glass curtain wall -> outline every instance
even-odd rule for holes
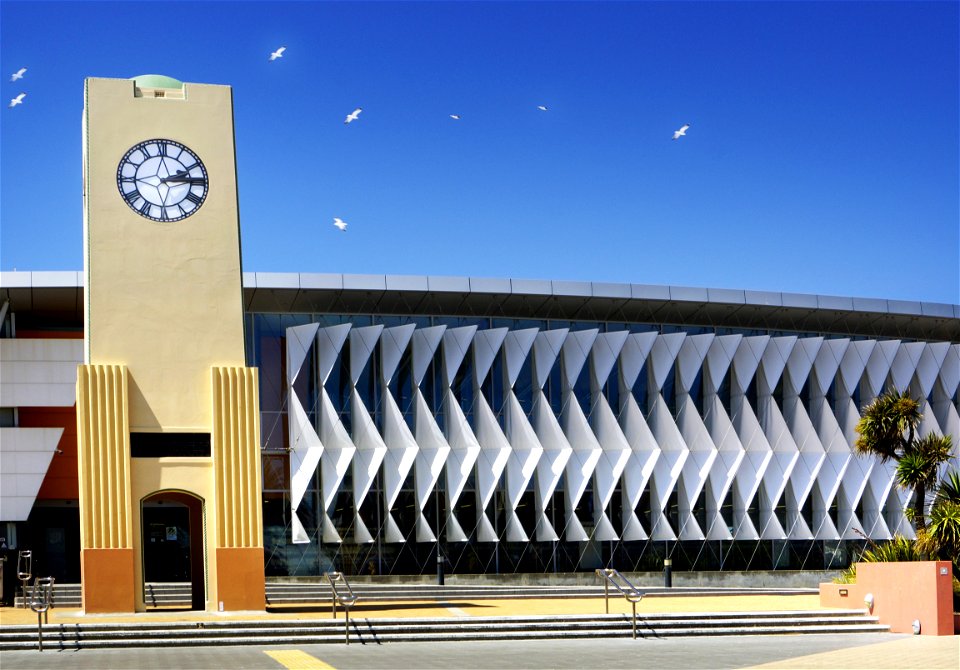
[[[562,328],[608,332],[677,332],[671,325],[407,316],[247,313],[248,364],[260,370],[264,541],[267,576],[317,576],[334,569],[352,575],[435,575],[438,542],[417,540],[418,503],[412,467],[391,510],[404,541],[387,541],[383,464],[357,511],[373,540],[355,543],[353,468],[348,468],[326,513],[343,542],[324,541],[321,467],[314,473],[296,513],[309,538],[309,543],[292,543],[286,328],[315,323],[322,327],[349,323],[354,328],[373,325],[389,327],[413,324],[419,329],[432,326],[552,330]],[[507,530],[509,500],[503,475],[485,511],[499,541],[480,541],[476,473],[471,471],[453,510],[447,510],[446,477],[440,476],[421,515],[438,541],[447,573],[488,574],[576,572],[611,566],[622,571],[660,571],[665,557],[672,557],[674,570],[813,570],[843,568],[864,546],[864,541],[717,540],[566,541],[566,483],[562,476],[543,511],[561,539],[546,541],[510,541]],[[375,426],[383,434],[383,395],[390,392],[411,431],[415,429],[415,385],[411,349],[407,348],[387,388],[380,383],[380,347],[375,347],[355,386]],[[499,354],[479,388],[474,387],[473,357],[466,355],[450,386],[468,425],[475,426],[475,394],[481,395],[503,429],[505,420],[504,356]],[[562,414],[565,402],[576,401],[588,422],[596,408],[596,393],[602,394],[615,414],[622,405],[616,372],[598,389],[591,389],[589,374],[579,374],[572,395],[563,393],[559,362],[544,383],[544,394],[556,417]],[[349,339],[344,344],[324,387],[347,434],[352,431]],[[441,432],[445,429],[443,361],[439,346],[419,386]],[[315,348],[310,350],[294,385],[310,423],[317,427],[320,392]],[[512,389],[521,408],[532,420],[536,388],[530,355],[524,361]],[[538,524],[533,476],[515,509],[516,518],[529,533]],[[630,392],[649,419],[654,404],[645,364]],[[595,520],[598,501],[592,477],[574,512],[581,521]],[[617,485],[605,510],[617,536],[622,536],[622,482]],[[659,393],[675,419],[678,415],[675,369],[670,370]],[[703,405],[702,370],[690,387],[690,397],[703,417],[709,413]],[[652,516],[649,486],[634,511],[648,529]],[[689,334],[782,334],[751,330],[683,328]],[[467,541],[446,541],[449,511],[459,520]],[[675,490],[667,504],[666,515],[675,529],[682,510]],[[690,512],[705,528],[707,508],[702,494]],[[733,530],[732,492],[717,511]],[[728,378],[716,391],[728,414],[732,411]],[[747,513],[759,528],[758,495]],[[785,527],[787,519],[782,505],[775,513]],[[592,536],[593,527],[584,523],[585,531]]]

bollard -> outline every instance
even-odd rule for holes
[[[667,557],[664,561],[664,586],[667,588],[672,588],[672,560]]]

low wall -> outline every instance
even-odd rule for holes
[[[857,582],[853,584],[820,583],[820,601],[822,607],[845,608],[864,608],[868,593],[874,598],[871,613],[897,633],[912,633],[914,620],[920,620],[922,635],[954,635],[954,627],[952,583],[952,567],[948,561],[857,563]]]
[[[746,588],[817,588],[820,583],[834,578],[839,571],[803,571],[780,570],[776,571],[701,571],[697,572],[673,571],[672,582],[674,587]],[[573,573],[526,573],[495,575],[445,574],[445,584],[452,586],[597,586],[601,585],[594,572]],[[348,575],[350,582],[354,584],[436,584],[436,575]],[[624,572],[625,576],[635,585],[641,587],[664,587],[664,577],[662,572]],[[273,583],[299,583],[326,582],[323,576],[304,577],[268,577],[267,581]]]

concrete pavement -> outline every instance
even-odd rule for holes
[[[408,642],[392,644],[312,645],[130,649],[2,652],[0,664],[4,669],[59,668],[66,662],[72,669],[99,668],[175,669],[228,668],[232,670],[302,668],[349,670],[355,668],[561,668],[768,668],[903,669],[956,670],[960,665],[960,636],[942,637],[870,634],[621,639],[547,640],[470,642]],[[600,614],[605,611],[604,598],[453,601],[361,602],[351,612],[351,618],[456,617],[520,615]],[[638,613],[820,610],[818,595],[748,596],[666,596],[647,596],[638,606]],[[126,615],[85,615],[78,609],[54,609],[49,612],[50,624],[128,621],[193,621],[260,618],[266,621],[282,619],[314,619],[331,615],[328,606],[270,608],[270,612],[234,612],[158,611]],[[4,608],[0,610],[0,625],[35,624],[38,617],[30,610]],[[628,613],[629,605],[621,598],[610,598],[610,613]]]
[[[940,638],[887,634],[756,636],[700,638],[551,640],[409,643],[374,645],[318,645],[259,647],[162,648],[158,649],[3,652],[0,663],[5,670],[60,670],[65,664],[73,670],[133,669],[152,670],[204,670],[223,667],[232,670],[334,670],[456,669],[515,668],[519,670],[591,668],[681,670],[733,670],[739,668],[792,668],[868,670],[896,668],[902,670],[956,670],[960,662],[957,636]]]

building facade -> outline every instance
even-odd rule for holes
[[[924,404],[922,430],[957,435],[960,374],[960,307],[922,303],[674,287],[458,278],[245,273],[243,292],[246,365],[259,369],[264,567],[266,576],[317,575],[334,568],[357,574],[434,574],[438,542],[449,573],[570,572],[609,564],[623,570],[659,569],[663,557],[672,556],[676,570],[819,569],[842,566],[865,540],[913,534],[903,515],[911,494],[895,487],[891,466],[852,454],[853,427],[863,406],[884,389],[909,388]],[[72,382],[82,353],[75,340],[83,335],[82,275],[75,273],[4,273],[3,298],[9,305],[0,346],[5,372],[2,386],[8,429],[40,442],[34,489],[4,486],[4,520],[18,532],[69,580],[75,578],[76,509]],[[14,508],[7,503],[10,490],[25,492]]]
[[[923,405],[921,432],[960,435],[960,305],[630,284],[444,277],[241,273],[230,87],[186,84],[150,75],[132,80],[88,80],[84,124],[84,272],[13,272],[0,275],[0,410],[3,466],[0,493],[0,530],[9,551],[34,550],[36,573],[83,584],[87,610],[144,609],[147,582],[190,582],[195,608],[251,609],[247,585],[265,576],[318,576],[330,570],[373,575],[433,574],[441,560],[447,572],[466,574],[567,573],[609,566],[625,571],[658,570],[669,556],[677,570],[760,570],[844,568],[864,542],[914,533],[904,514],[912,493],[895,487],[892,466],[852,453],[861,408],[886,389],[908,389]]]

